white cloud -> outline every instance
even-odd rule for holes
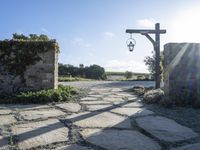
[[[105,66],[106,71],[129,71],[143,73],[147,73],[147,71],[148,73],[147,68],[144,63],[133,61],[126,61],[122,60],[124,61],[116,60],[110,60]]]
[[[83,38],[79,37],[75,37],[72,41],[72,44],[78,46],[87,48],[91,47],[91,44],[90,44],[86,42],[85,41]]]
[[[41,31],[46,34],[50,35],[50,32],[45,28],[40,28]]]
[[[145,27],[154,27],[156,22],[155,20],[151,18],[152,19],[141,19],[136,21],[138,26]]]
[[[116,36],[114,33],[110,32],[106,31],[108,32],[104,32],[103,34],[103,38],[106,40],[112,39],[117,37]]]

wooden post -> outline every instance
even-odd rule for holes
[[[154,58],[156,59],[155,62],[156,63],[155,66],[155,78],[156,82],[155,83],[155,88],[157,88],[155,89],[160,88],[160,83],[161,79],[160,72],[161,74],[160,67],[160,32],[159,34],[160,29],[160,25],[161,24],[157,23],[155,25],[156,34],[155,32],[155,43],[154,48],[156,57]]]
[[[160,34],[165,34],[166,32],[166,30],[160,30],[160,25],[161,24],[157,23],[155,25],[155,30],[153,30],[149,29],[151,30],[146,29],[148,30],[141,29],[143,30],[137,29],[138,30],[134,29],[128,29],[127,28],[126,33],[130,33],[130,34],[134,33],[138,33],[143,35],[147,37],[153,45],[155,53],[156,58],[155,63],[156,63],[155,66],[155,89],[160,88],[161,77],[160,74],[161,73],[160,68]],[[150,34],[155,34],[155,40],[149,35]]]

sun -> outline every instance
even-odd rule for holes
[[[179,12],[179,14],[175,16],[172,22],[171,27],[171,40],[173,40],[175,42],[200,42],[200,7],[194,7],[187,10],[182,10],[184,11]]]

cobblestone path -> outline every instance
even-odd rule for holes
[[[146,108],[139,98],[132,94],[124,91],[120,88],[106,87],[93,87],[89,92],[87,97],[83,98],[77,103],[66,103],[46,105],[0,105],[0,149],[26,149],[45,150],[49,149],[64,150],[166,150],[200,150],[200,143],[194,143],[195,139],[199,138],[199,135],[190,129],[177,123],[173,120],[157,115]]]

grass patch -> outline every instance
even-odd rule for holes
[[[59,85],[58,89],[52,89],[36,91],[24,92],[13,94],[5,94],[5,93],[0,95],[0,103],[24,103],[22,104],[31,103],[42,103],[59,102],[64,102],[73,101],[81,97],[82,93],[79,89],[72,87]]]
[[[61,82],[68,82],[81,81],[92,81],[93,79],[82,78],[80,77],[58,77],[58,81]]]

